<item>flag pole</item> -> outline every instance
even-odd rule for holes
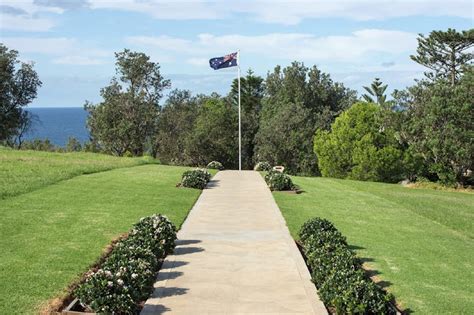
[[[238,122],[239,126],[238,127],[238,132],[239,140],[238,138],[239,146],[239,171],[241,171],[241,101],[240,82],[240,50],[239,48],[237,56],[238,72]]]

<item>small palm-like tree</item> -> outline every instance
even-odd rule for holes
[[[366,102],[375,103],[382,105],[386,102],[386,95],[384,94],[387,88],[387,85],[383,85],[383,82],[379,79],[381,78],[375,78],[370,87],[364,86],[363,88],[369,93],[361,95]]]

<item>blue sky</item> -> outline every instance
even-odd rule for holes
[[[445,30],[450,27],[460,30],[473,28],[473,2],[469,0],[390,0],[315,0],[273,1],[265,0],[245,1],[93,0],[0,0],[0,41],[10,48],[18,50],[22,61],[33,62],[43,84],[36,99],[30,107],[78,107],[83,105],[85,100],[100,102],[99,89],[106,85],[114,74],[114,52],[127,48],[146,53],[161,64],[163,75],[171,80],[173,88],[188,89],[195,93],[209,93],[215,91],[225,95],[235,74],[235,69],[214,71],[208,65],[209,58],[226,54],[241,49],[241,70],[250,68],[263,77],[278,64],[285,66],[295,60],[302,61],[308,66],[316,65],[335,79],[358,91],[378,76],[389,85],[390,90],[411,85],[414,79],[422,76],[423,68],[411,61],[409,55],[415,53],[417,33],[427,34],[433,30]]]

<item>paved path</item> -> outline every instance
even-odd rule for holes
[[[153,296],[147,301],[141,314],[160,314],[164,313],[181,314],[326,314],[326,310],[318,298],[315,287],[311,282],[309,273],[299,252],[289,233],[283,218],[271,194],[259,173],[251,171],[220,171],[202,194],[190,213],[178,235],[179,240],[174,255],[168,256],[160,271]]]

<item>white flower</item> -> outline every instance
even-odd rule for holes
[[[135,273],[134,273],[131,275],[132,279],[135,279],[138,275]]]
[[[107,283],[108,287],[112,287],[113,286],[113,282],[112,281],[108,281]]]
[[[123,285],[123,283],[124,283],[122,279],[118,279],[117,282],[119,285]]]

